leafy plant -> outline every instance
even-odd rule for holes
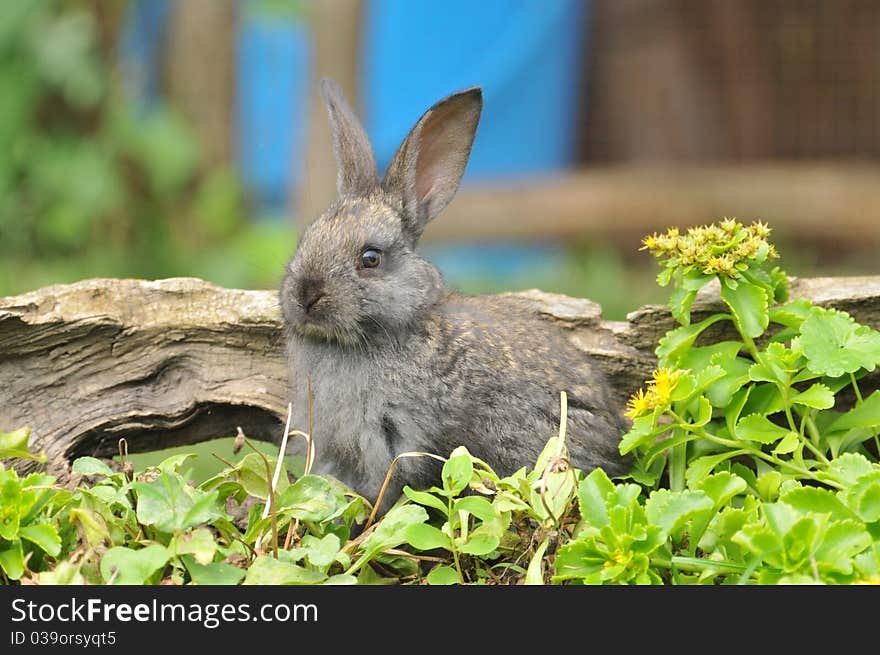
[[[118,27],[128,3],[112,3],[98,10],[96,3],[77,0],[62,2],[0,2],[0,150],[0,296],[50,284],[97,276],[152,278],[194,274],[228,286],[275,285],[294,238],[283,222],[247,222],[244,188],[237,174],[227,165],[210,165],[193,130],[181,114],[167,103],[158,102],[149,109],[136,105],[117,70]]]
[[[52,488],[53,478],[37,472],[20,479],[17,472],[0,464],[0,570],[8,580],[17,580],[21,578],[27,566],[41,566],[46,556],[51,557],[58,556],[62,548],[62,540],[58,530],[51,522],[51,518],[69,495],[63,491]],[[12,456],[34,459],[27,449],[29,430],[19,430],[13,433],[0,433],[0,456],[7,457]]]
[[[34,473],[22,479],[13,469],[0,468],[0,567],[6,580],[50,584],[606,584],[848,584],[880,582],[880,469],[877,461],[880,391],[868,392],[866,376],[880,364],[880,334],[841,311],[817,307],[803,299],[787,300],[787,276],[771,263],[775,255],[766,227],[726,220],[717,225],[649,237],[645,243],[662,261],[661,284],[672,285],[670,309],[680,324],[658,343],[658,368],[627,405],[632,427],[621,439],[620,452],[634,454],[632,471],[614,481],[599,468],[586,475],[571,465],[566,446],[566,394],[561,393],[561,424],[534,464],[502,477],[461,446],[444,460],[438,485],[421,491],[407,487],[397,505],[373,524],[369,502],[330,478],[311,474],[309,459],[296,475],[240,437],[251,450],[200,484],[191,483],[186,452],[136,472],[126,461],[119,472],[95,458],[79,458],[72,467],[85,480],[73,492],[60,489],[49,476]],[[28,430],[0,435],[0,457],[42,459],[28,450]],[[723,310],[696,301],[698,289],[717,283]]]
[[[634,425],[621,441],[621,453],[635,452],[638,461],[632,477],[652,489],[665,479],[671,492],[684,493],[696,489],[720,471],[735,474],[745,485],[736,502],[745,504],[742,494],[760,502],[740,532],[725,536],[757,557],[759,544],[767,546],[767,570],[754,563],[759,582],[794,572],[770,556],[771,541],[746,537],[772,534],[784,541],[782,516],[792,517],[780,495],[782,491],[802,484],[847,494],[852,492],[840,462],[864,462],[866,476],[859,484],[871,487],[876,474],[877,433],[880,429],[880,391],[863,399],[858,382],[880,363],[880,334],[841,311],[814,306],[803,298],[787,302],[786,274],[769,264],[777,253],[766,240],[770,229],[759,223],[746,227],[730,219],[715,225],[692,229],[683,235],[676,230],[646,238],[644,245],[663,261],[660,285],[673,284],[669,309],[681,325],[662,338],[656,351],[659,366],[646,388],[633,395],[627,408]],[[691,311],[697,292],[711,282],[717,282],[725,310],[691,323]],[[799,518],[799,529],[815,535],[820,544],[846,529],[838,527],[826,535],[826,523],[815,516]],[[828,552],[799,544],[811,558],[813,580],[826,575],[819,558]],[[695,554],[702,534],[690,535],[690,555]],[[867,535],[867,524],[846,528]],[[844,405],[847,391],[855,398],[852,407]],[[710,329],[721,337],[706,343]]]

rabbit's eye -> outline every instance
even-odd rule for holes
[[[366,249],[361,256],[361,264],[362,268],[374,268],[380,265],[381,259],[381,252],[375,249]]]

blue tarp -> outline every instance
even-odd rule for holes
[[[523,176],[566,168],[574,161],[574,117],[578,108],[586,26],[590,5],[589,0],[446,0],[439,2],[408,0],[369,0],[363,4],[363,17],[360,96],[367,130],[373,142],[381,171],[411,126],[430,105],[452,92],[471,85],[483,86],[484,112],[465,180]],[[236,149],[243,178],[257,201],[258,212],[285,212],[289,189],[300,173],[306,142],[308,94],[318,92],[309,77],[310,53],[308,23],[292,15],[242,10],[237,38],[236,65],[237,100]],[[139,0],[132,4],[124,31],[121,51],[129,89],[147,107],[156,101],[159,90],[159,50],[170,11],[169,0]]]

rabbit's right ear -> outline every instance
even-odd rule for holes
[[[418,239],[428,221],[435,217],[453,198],[458,188],[470,154],[482,108],[482,93],[480,87],[472,87],[453,94],[436,103],[418,120],[395,154],[383,178],[382,187],[386,194],[400,203],[409,233],[414,239]]]
[[[337,191],[338,195],[366,195],[378,187],[378,173],[371,145],[364,129],[347,102],[340,87],[333,81],[325,77],[321,82],[321,92],[329,115],[332,139],[337,166]]]

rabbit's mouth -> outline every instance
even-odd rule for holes
[[[301,337],[306,340],[322,342],[330,342],[342,345],[353,345],[359,343],[363,338],[359,331],[346,329],[338,324],[320,321],[313,318],[306,318],[291,325],[292,330]]]

